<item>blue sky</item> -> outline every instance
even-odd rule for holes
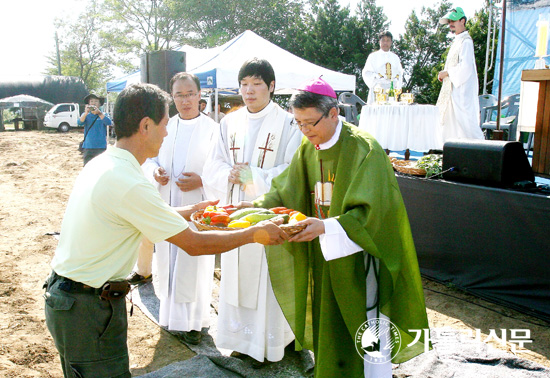
[[[72,19],[81,12],[86,3],[86,0],[8,0],[2,2],[1,8],[3,17],[0,23],[0,47],[2,52],[0,60],[0,76],[41,75],[47,66],[47,58],[54,50],[54,18]],[[384,11],[391,21],[390,31],[396,36],[404,32],[404,23],[413,9],[419,12],[422,6],[434,6],[435,0],[420,1],[416,0],[377,0],[377,4],[384,7]],[[484,4],[484,0],[463,0],[455,5],[463,7],[467,17],[472,17]],[[342,5],[351,5],[352,11],[356,8],[357,0],[340,0]]]

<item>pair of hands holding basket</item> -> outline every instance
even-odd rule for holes
[[[255,228],[259,234],[272,231],[276,233],[283,230],[285,235],[275,243],[255,241],[262,244],[280,244],[285,241],[294,242],[306,242],[314,239],[325,232],[324,223],[316,218],[309,218],[297,211],[283,207],[268,209],[254,208],[251,202],[243,201],[234,206],[232,205],[221,207],[216,206],[220,201],[216,201],[204,201],[193,206],[193,211],[189,218],[197,227],[201,231],[209,230],[226,231],[241,230],[247,228]]]

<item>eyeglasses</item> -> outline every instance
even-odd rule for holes
[[[295,127],[298,127],[300,130],[305,127],[310,128],[314,128],[325,116],[325,114],[323,114],[316,122],[312,124],[304,123],[299,123],[295,118],[291,121],[291,125]]]
[[[173,98],[176,100],[180,101],[189,100],[197,96],[199,94],[197,93],[190,93],[186,94],[179,94],[173,95]]]

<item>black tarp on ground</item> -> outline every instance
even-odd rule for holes
[[[89,93],[82,79],[76,77],[62,76],[27,76],[25,77],[0,77],[0,98],[9,97],[24,94],[34,96],[45,100],[54,104],[63,103],[82,103],[85,96]]]
[[[473,294],[550,321],[550,197],[507,190],[399,175],[397,179],[403,196],[410,221],[421,272],[424,276],[443,282],[448,282]]]

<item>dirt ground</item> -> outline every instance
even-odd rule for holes
[[[57,352],[45,324],[42,284],[50,271],[49,263],[54,253],[57,241],[50,233],[59,231],[65,208],[75,179],[82,166],[81,157],[77,150],[78,143],[82,138],[82,131],[72,131],[66,134],[42,131],[8,131],[0,133],[0,307],[0,377],[61,377],[62,373]],[[424,279],[426,301],[431,328],[450,327],[464,331],[480,329],[482,333],[481,339],[486,340],[489,330],[512,329],[530,329],[532,343],[518,349],[517,355],[550,367],[550,331],[548,323],[487,302],[445,286]],[[134,377],[155,370],[176,361],[191,358],[194,354],[174,336],[163,330],[147,318],[138,308],[134,306],[134,314],[129,320],[129,346],[131,357],[130,364]],[[495,347],[511,351],[512,344],[495,343]]]

